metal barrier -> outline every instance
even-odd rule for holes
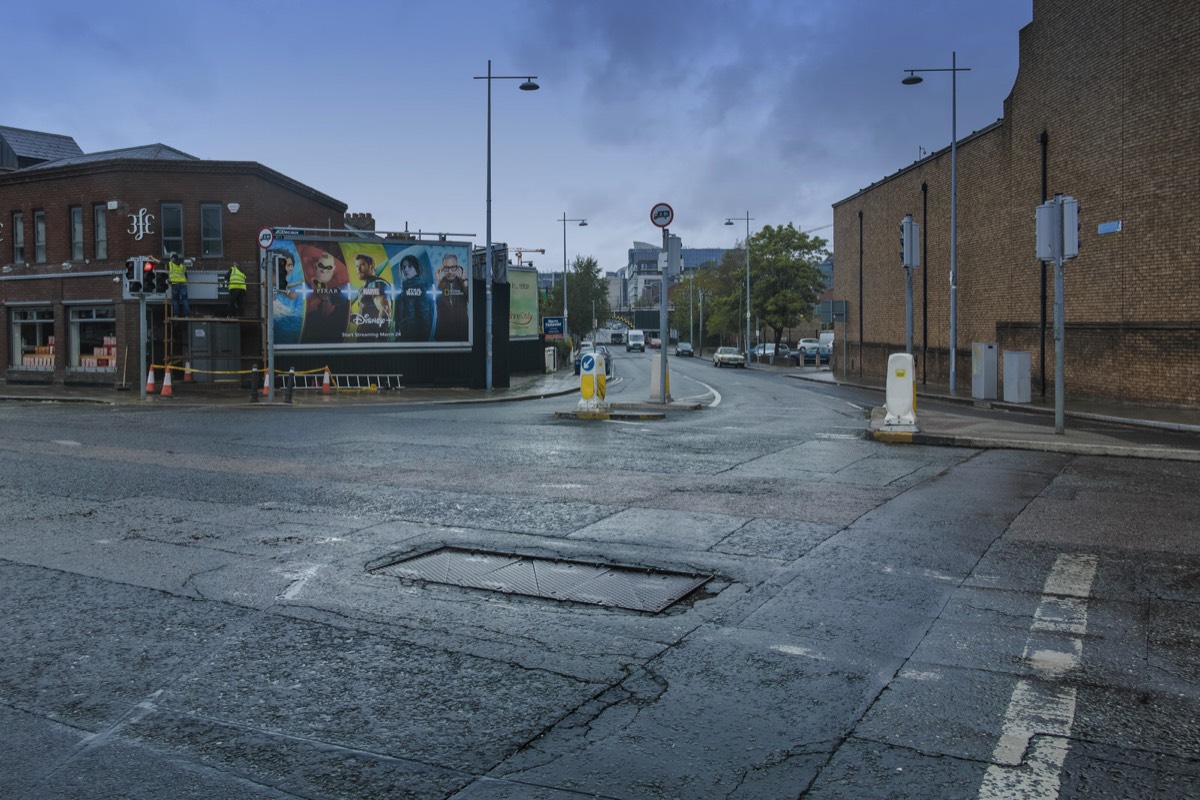
[[[402,383],[403,374],[331,374],[332,386],[333,391],[353,391],[396,390],[405,388]],[[321,391],[325,375],[324,371],[309,373],[296,373],[295,378],[295,387],[296,391],[311,390]],[[277,372],[275,376],[275,387],[285,388],[289,373]]]

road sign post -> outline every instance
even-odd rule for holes
[[[670,400],[668,385],[667,349],[669,340],[668,299],[670,265],[670,241],[669,226],[673,221],[673,208],[663,201],[653,206],[650,214],[652,223],[662,229],[663,241],[662,250],[666,259],[661,275],[659,340],[660,344],[659,352],[660,366],[659,394],[658,401],[666,405]]]

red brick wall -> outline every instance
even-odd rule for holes
[[[1065,387],[1069,395],[1168,405],[1200,404],[1200,256],[1196,209],[1200,202],[1200,98],[1195,77],[1200,71],[1200,19],[1193,0],[1035,0],[1033,21],[1020,32],[1020,69],[1000,123],[958,143],[957,374],[959,392],[970,392],[972,341],[997,341],[1000,350],[1030,350],[1035,395],[1041,392],[1044,355],[1047,393],[1054,392],[1053,267],[1048,268],[1046,351],[1041,352],[1041,266],[1035,256],[1034,208],[1042,201],[1042,131],[1047,134],[1047,192],[1073,195],[1081,204],[1081,254],[1065,265]],[[847,363],[834,366],[881,382],[888,353],[904,350],[904,285],[899,260],[898,222],[908,212],[920,222],[921,182],[928,185],[928,218],[922,228],[929,258],[915,276],[914,327],[918,378],[945,385],[949,376],[949,147],[835,205],[835,298],[850,300]],[[928,270],[928,359],[921,361],[921,271]],[[858,211],[863,211],[863,304],[859,305]],[[1121,221],[1121,233],[1098,235],[1099,222]]]

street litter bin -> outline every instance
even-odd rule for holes
[[[1004,351],[1003,356],[1003,398],[1005,402],[1016,403],[1031,403],[1031,354],[1026,351]]]
[[[972,398],[977,399],[997,399],[998,366],[997,359],[997,344],[992,342],[977,342],[972,344]]]
[[[548,347],[544,349],[545,371],[547,374],[551,374],[557,371],[557,349],[554,347]]]

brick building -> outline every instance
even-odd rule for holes
[[[257,233],[264,223],[326,228],[363,223],[359,215],[345,216],[347,205],[255,162],[205,161],[161,144],[86,154],[67,136],[0,127],[0,297],[5,321],[0,327],[0,368],[4,382],[136,386],[141,374],[139,300],[128,297],[124,281],[126,260],[140,255],[162,258],[174,250],[191,262],[194,316],[220,316],[225,308],[212,284],[206,292],[203,278],[225,272],[232,261],[240,262],[252,276],[246,299],[249,318],[260,305]],[[163,360],[163,300],[148,301],[148,360]],[[236,324],[242,358],[261,360],[263,329],[255,318]]]
[[[972,342],[996,342],[1000,351],[1029,351],[1034,395],[1054,394],[1054,269],[1035,256],[1034,207],[1058,193],[1076,197],[1081,205],[1080,255],[1065,267],[1065,388],[1068,395],[1164,405],[1200,404],[1200,251],[1197,219],[1200,194],[1200,19],[1193,0],[1033,0],[1033,19],[1019,34],[1020,69],[999,121],[958,141],[957,332],[957,392],[970,392]],[[835,371],[882,380],[888,355],[905,349],[905,276],[899,260],[899,222],[908,213],[921,225],[923,263],[914,276],[914,348],[917,382],[949,382],[950,150],[949,146],[834,204],[837,265],[833,297],[849,302],[849,319],[837,327],[848,348],[835,348]]]

